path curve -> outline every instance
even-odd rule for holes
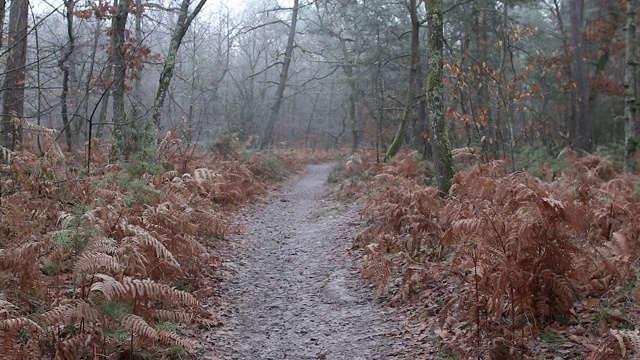
[[[359,278],[357,266],[347,253],[357,217],[356,209],[330,201],[326,193],[328,175],[333,165],[310,165],[304,176],[287,189],[273,197],[269,204],[247,217],[243,225],[245,230],[238,240],[243,248],[227,266],[234,267],[237,272],[231,280],[223,302],[232,305],[230,313],[221,320],[226,324],[209,339],[216,353],[210,358],[227,360],[274,359],[331,359],[368,360],[395,358],[391,352],[398,348],[396,335],[398,326],[384,307],[375,302],[373,293]]]

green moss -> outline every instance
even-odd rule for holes
[[[428,93],[431,93],[437,89],[442,85],[442,70],[439,66],[434,66],[429,69],[428,81],[427,85]],[[442,64],[442,60],[440,54],[437,52],[433,52],[430,57],[430,64]]]
[[[126,303],[122,303],[109,301],[103,301],[99,306],[100,312],[113,319],[119,319],[126,315],[131,313],[131,305]]]

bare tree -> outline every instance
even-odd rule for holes
[[[177,53],[182,43],[184,37],[192,22],[205,4],[207,0],[200,0],[193,11],[189,13],[190,0],[182,0],[177,23],[172,36],[167,56],[164,65],[163,70],[160,76],[159,85],[156,94],[153,107],[153,122],[157,130],[160,131],[160,118],[166,95],[169,88],[176,64]]]
[[[282,102],[286,85],[294,47],[299,6],[299,0],[294,0],[286,47],[277,89],[273,106],[272,106],[270,115],[268,119],[260,145],[260,148],[263,149],[271,145],[273,132],[276,120],[277,120]]]
[[[64,52],[63,56],[59,61],[58,65],[63,73],[62,86],[62,91],[60,96],[61,108],[61,115],[64,127],[66,143],[68,150],[71,150],[73,141],[72,136],[71,126],[69,118],[68,102],[70,70],[72,64],[70,64],[70,59],[75,49],[75,36],[73,32],[75,0],[64,0],[65,8],[63,15],[66,21],[67,29],[68,43]]]
[[[394,139],[385,155],[385,161],[387,161],[396,155],[402,144],[405,135],[407,124],[412,113],[415,101],[417,67],[418,59],[418,50],[420,23],[418,19],[417,10],[417,0],[409,0],[409,6],[412,30],[411,31],[411,46],[410,63],[409,80],[406,103],[399,127]]]

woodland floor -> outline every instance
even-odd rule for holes
[[[226,291],[218,305],[227,310],[220,316],[223,325],[207,336],[210,351],[203,357],[209,359],[399,359],[408,347],[403,344],[399,321],[394,318],[393,311],[376,302],[374,292],[360,279],[357,261],[349,255],[352,236],[357,229],[359,217],[356,206],[339,204],[331,200],[328,194],[327,179],[333,165],[311,165],[303,176],[283,190],[270,197],[266,204],[245,215],[240,224],[244,231],[232,242],[239,244],[227,257],[223,267]]]

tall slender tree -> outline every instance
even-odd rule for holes
[[[66,143],[68,150],[71,150],[73,142],[72,131],[69,116],[68,96],[69,94],[69,81],[71,69],[70,59],[75,50],[74,18],[75,0],[64,0],[65,10],[63,14],[66,21],[66,26],[68,41],[68,43],[61,59],[59,60],[58,65],[61,70],[63,75],[62,84],[62,91],[60,96],[61,108],[61,115],[63,123]]]
[[[182,0],[177,22],[176,26],[173,31],[169,48],[162,72],[160,76],[158,89],[157,89],[153,107],[153,122],[157,130],[160,131],[160,121],[162,109],[164,102],[176,65],[177,54],[183,39],[195,17],[199,14],[207,0],[200,0],[193,11],[189,13],[190,0]]]
[[[113,157],[119,159],[127,159],[132,154],[138,150],[138,145],[135,141],[133,135],[132,119],[128,119],[125,110],[125,103],[124,98],[126,89],[126,85],[125,81],[127,68],[125,42],[126,38],[126,27],[130,4],[130,0],[117,0],[117,11],[112,21],[113,44],[111,65],[113,69],[113,104],[114,136]]]
[[[278,118],[283,98],[293,54],[298,16],[299,6],[299,0],[294,0],[291,16],[291,22],[289,25],[289,29],[283,62],[279,77],[278,86],[276,90],[275,98],[260,144],[260,148],[263,149],[271,145],[273,132],[277,118]]]
[[[627,8],[626,39],[625,37],[626,49],[625,58],[626,62],[624,78],[625,98],[625,148],[624,169],[626,173],[631,174],[635,173],[635,155],[637,151],[639,143],[636,121],[637,98],[636,70],[637,66],[636,53],[636,16],[637,0],[627,0]]]
[[[409,5],[411,24],[412,28],[411,33],[411,49],[410,58],[409,81],[405,106],[398,130],[385,156],[385,161],[387,161],[396,155],[402,144],[405,135],[407,124],[412,113],[415,101],[416,83],[418,56],[418,50],[420,23],[418,19],[417,4],[417,0],[410,0]]]
[[[583,24],[584,0],[569,0],[569,7],[571,27],[572,63],[572,71],[573,81],[575,85],[572,98],[573,136],[577,148],[584,151],[590,152],[593,147],[593,127],[587,111],[588,107],[587,103],[588,99],[587,94],[587,75],[585,66],[582,34]]]
[[[428,46],[429,70],[426,94],[429,106],[428,118],[430,123],[433,155],[433,159],[438,188],[442,194],[447,194],[451,186],[451,180],[454,172],[450,141],[447,127],[444,116],[444,98],[443,73],[444,69],[443,54],[444,35],[443,28],[443,19],[442,0],[424,0],[427,12],[428,32]]]

